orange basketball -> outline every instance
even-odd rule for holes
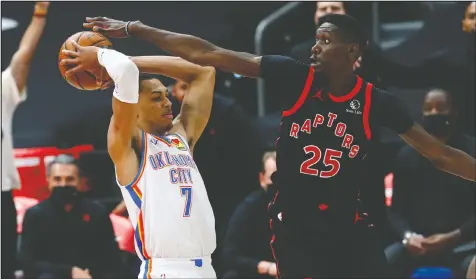
[[[106,37],[96,32],[88,31],[82,31],[70,36],[63,44],[59,52],[58,63],[60,72],[64,79],[71,85],[80,90],[96,90],[101,89],[101,86],[96,83],[96,76],[93,72],[98,74],[101,79],[103,84],[111,80],[106,70],[102,67],[88,71],[83,71],[68,77],[64,73],[73,66],[64,66],[59,63],[61,59],[70,58],[62,53],[63,49],[70,50],[76,50],[70,41],[73,40],[81,46],[94,46],[106,48],[111,48],[112,44]]]

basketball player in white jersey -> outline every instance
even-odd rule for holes
[[[105,68],[115,83],[112,105],[113,111],[108,133],[108,151],[115,165],[117,181],[120,186],[135,233],[136,251],[142,262],[139,278],[216,278],[211,262],[210,256],[216,247],[215,222],[213,213],[202,178],[192,156],[194,146],[206,125],[211,111],[215,77],[215,70],[211,67],[202,67],[174,57],[128,57],[114,50],[91,47],[82,47],[73,42],[77,50],[64,52],[72,59],[62,60],[64,64],[76,65],[76,69],[88,69],[101,66]],[[171,104],[167,97],[167,89],[158,79],[149,77],[139,79],[139,71],[165,75],[191,84],[190,93],[184,97],[181,112],[176,119],[172,119]]]

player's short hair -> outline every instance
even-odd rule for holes
[[[75,165],[78,170],[78,175],[81,176],[81,173],[78,161],[71,155],[69,154],[61,154],[57,156],[47,165],[46,172],[47,177],[49,177],[51,174],[51,170],[53,166],[53,165],[57,164],[70,165]]]
[[[139,91],[141,91],[142,87],[141,88],[142,81],[157,79],[166,87],[168,87],[168,85],[173,83],[174,81],[174,80],[168,77],[164,76],[151,74],[145,73],[140,73],[139,78]]]
[[[337,31],[341,38],[344,42],[349,43],[357,43],[362,51],[366,48],[369,38],[367,33],[361,22],[354,18],[348,15],[334,14],[329,14],[324,16],[319,19],[319,26],[324,23],[330,23],[338,27]]]
[[[272,159],[276,161],[276,157],[277,157],[276,151],[267,151],[266,153],[265,151],[262,158],[261,171],[262,172],[266,171],[265,170],[265,165],[268,159]]]

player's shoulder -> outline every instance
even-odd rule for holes
[[[393,102],[398,100],[398,97],[393,93],[387,90],[373,85],[372,88],[371,94],[372,102],[382,103]]]

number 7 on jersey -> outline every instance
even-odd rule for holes
[[[180,192],[182,197],[185,197],[185,204],[184,208],[183,217],[190,217],[192,201],[192,187],[190,186],[181,186],[180,188]]]

